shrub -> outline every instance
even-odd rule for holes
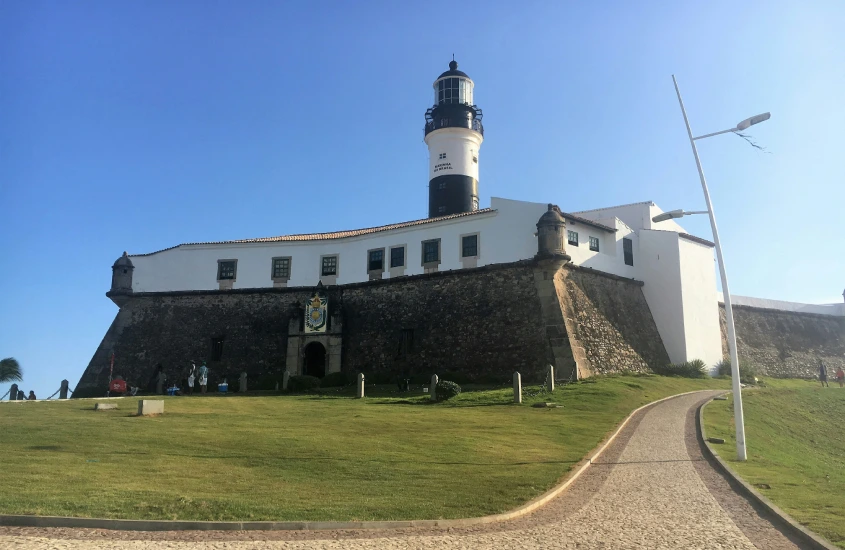
[[[290,376],[288,383],[288,390],[291,392],[306,392],[320,387],[320,379],[312,376],[304,375],[298,375],[296,376]]]
[[[757,382],[756,377],[756,368],[752,365],[740,360],[739,368],[740,382],[744,384],[754,384]],[[732,376],[732,370],[730,357],[724,357],[717,365],[719,375]]]
[[[456,396],[461,393],[461,388],[457,383],[446,380],[440,380],[436,386],[436,395],[437,401],[444,401]]]
[[[351,383],[350,376],[345,372],[334,372],[326,375],[320,382],[320,387],[324,388],[341,387],[349,385]]]
[[[671,364],[663,366],[651,367],[654,373],[665,376],[676,376],[688,378],[707,378],[707,367],[703,360],[699,359],[693,360],[678,364]]]

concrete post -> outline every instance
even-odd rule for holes
[[[282,381],[282,389],[287,391],[289,382],[290,377],[290,373],[286,370],[283,374]]]
[[[240,376],[239,385],[239,392],[246,392],[247,390],[247,374],[246,372],[242,372]]]
[[[431,393],[430,399],[434,401],[438,400],[437,399],[436,394],[436,387],[439,380],[437,375],[435,373],[431,378],[430,395]]]
[[[64,379],[66,380],[62,380],[60,388],[59,399],[67,399],[68,397],[69,388],[69,384],[68,380]]]
[[[356,398],[364,398],[364,373],[358,373],[356,379],[357,377],[356,392]]]
[[[9,396],[9,400],[11,401],[15,401],[17,400],[18,392],[18,385],[16,384],[12,384],[10,388]]]
[[[520,404],[522,403],[522,397],[521,376],[519,372],[515,372],[513,376],[513,382],[514,402]]]
[[[548,365],[548,369],[547,380],[548,378],[547,388],[549,392],[553,392],[554,390],[554,367],[550,364]]]

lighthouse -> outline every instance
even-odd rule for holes
[[[453,60],[449,65],[449,70],[441,74],[434,82],[434,106],[426,110],[425,139],[429,152],[429,218],[474,211],[479,208],[478,183],[479,150],[483,139],[482,112],[473,102],[474,83],[467,74],[458,70],[458,64]]]

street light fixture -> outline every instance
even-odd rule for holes
[[[708,211],[690,211],[688,212],[680,209],[669,211],[664,213],[653,217],[652,220],[653,222],[657,223],[665,221],[672,219],[680,218],[687,215],[700,214],[708,214]]]
[[[735,328],[727,277],[713,208],[703,171],[695,144],[696,140],[730,132],[738,132],[770,118],[770,113],[765,113],[743,120],[734,128],[697,137],[693,137],[676,80],[673,74],[673,80],[699,174],[712,229],[719,267],[724,298],[728,339],[728,346],[730,353],[736,430],[737,458],[740,462],[747,460],[743,410],[741,396],[741,389],[739,377],[739,363],[736,344]],[[669,219],[686,215],[681,211],[671,211],[669,217],[664,219]],[[664,220],[656,220],[662,216],[655,216],[655,222]]]

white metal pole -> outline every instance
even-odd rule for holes
[[[737,457],[739,461],[745,461],[747,457],[744,424],[744,417],[742,404],[739,368],[734,322],[732,311],[731,300],[725,266],[714,212],[705,178],[677,83],[673,74],[673,81],[682,111],[683,116],[698,170],[708,210],[719,265],[725,305],[728,344],[731,360],[732,383],[734,404],[736,431]]]

